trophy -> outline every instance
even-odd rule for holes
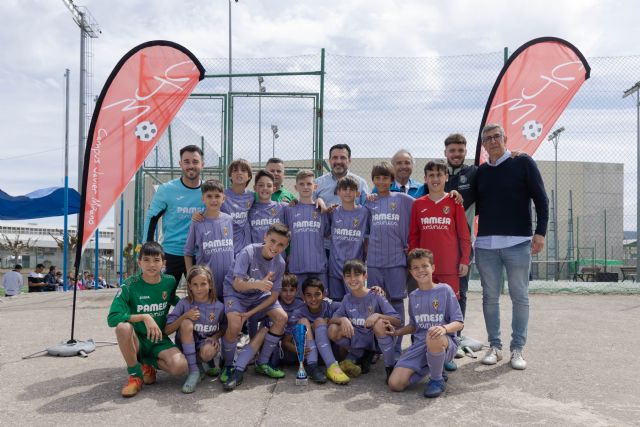
[[[299,363],[299,367],[296,376],[296,385],[308,385],[308,376],[305,370],[303,365],[305,350],[306,339],[306,335],[307,329],[305,325],[301,324],[297,324],[293,330],[293,336],[296,349],[297,356]]]

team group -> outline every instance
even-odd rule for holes
[[[399,150],[389,162],[379,162],[370,171],[375,190],[369,195],[366,181],[348,171],[352,152],[347,144],[334,145],[329,152],[330,172],[316,179],[312,170],[299,170],[295,183],[296,197],[283,187],[284,167],[281,159],[272,159],[255,175],[253,191],[247,189],[253,176],[250,164],[241,158],[228,165],[229,189],[218,180],[199,181],[204,161],[198,146],[185,146],[180,153],[182,177],[159,186],[148,210],[145,239],[139,253],[140,274],[129,278],[116,294],[108,316],[108,325],[116,328],[116,337],[130,377],[121,394],[129,398],[156,380],[156,367],[174,375],[187,375],[181,391],[191,394],[206,375],[219,377],[225,391],[240,386],[246,368],[254,359],[256,373],[275,378],[285,377],[280,365],[298,362],[292,331],[297,324],[306,325],[305,366],[311,381],[347,384],[351,379],[369,371],[377,355],[381,353],[389,388],[398,392],[428,376],[424,397],[437,397],[446,390],[444,366],[455,369],[454,356],[459,352],[457,336],[463,328],[471,249],[470,231],[475,211],[481,217],[474,251],[483,289],[483,308],[490,346],[482,362],[493,365],[502,359],[498,298],[500,293],[502,267],[506,268],[513,307],[511,365],[514,369],[526,369],[523,353],[528,323],[528,279],[531,254],[543,249],[548,212],[546,193],[536,163],[527,155],[514,155],[506,149],[507,138],[499,124],[484,127],[481,140],[489,161],[478,168],[465,165],[466,139],[457,133],[445,139],[445,160],[426,163],[424,186],[410,178],[414,160],[406,150]],[[177,284],[185,274],[188,295],[180,300],[176,295]],[[162,216],[163,246],[154,241],[156,225]],[[243,330],[251,337],[247,345],[237,345]],[[536,231],[532,232],[531,200],[536,210]],[[402,336],[411,335],[411,345],[402,352]],[[408,319],[404,320],[407,289],[416,289],[409,293]],[[212,362],[218,353],[222,370]],[[168,337],[175,332],[175,343]]]

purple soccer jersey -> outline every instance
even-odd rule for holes
[[[283,211],[286,204],[278,202],[271,201],[266,203],[255,202],[249,212],[249,219],[251,234],[251,243],[261,243],[264,241],[264,237],[270,226],[275,223],[283,223]]]
[[[234,251],[237,254],[247,245],[251,243],[251,233],[248,218],[248,214],[255,200],[255,196],[253,192],[246,190],[241,194],[236,194],[232,189],[228,188],[224,190],[225,199],[220,211],[231,215],[233,222],[233,229]]]
[[[367,266],[383,268],[406,266],[406,257],[405,250],[408,246],[409,225],[413,198],[401,192],[393,192],[386,196],[379,196],[373,201],[367,201],[366,206],[370,214],[369,225],[370,229],[367,258]]]
[[[192,222],[190,226],[188,235],[184,250],[184,256],[195,256],[196,264],[208,266],[212,271],[218,297],[222,297],[224,279],[233,262],[234,256],[233,225],[233,221],[230,215],[221,212],[218,218],[206,218],[201,222]]]
[[[373,292],[368,292],[364,297],[355,297],[350,293],[345,296],[339,308],[334,313],[332,317],[347,317],[351,322],[355,329],[366,330],[372,333],[372,330],[365,328],[365,320],[374,313],[378,313],[398,318],[399,320],[399,315],[391,305],[384,297]]]
[[[303,318],[307,319],[311,324],[319,318],[324,318],[328,319],[332,318],[335,312],[340,308],[341,304],[340,302],[335,301],[325,298],[322,302],[321,310],[317,313],[312,313],[307,305],[303,303],[302,306],[293,312],[292,317],[296,323]]]
[[[364,243],[365,237],[369,232],[369,214],[367,209],[360,205],[356,205],[354,210],[349,211],[340,206],[333,211],[331,215],[330,227],[331,245],[329,263],[329,272],[330,276],[342,279],[343,274],[342,269],[345,261],[353,259],[364,260]]]
[[[197,348],[207,338],[224,329],[226,322],[226,317],[224,311],[224,305],[217,300],[212,303],[206,302],[191,302],[185,297],[179,301],[167,318],[167,324],[175,322],[181,316],[193,308],[198,308],[200,315],[198,320],[193,321],[194,340]],[[178,330],[176,334],[176,341],[180,341],[180,331]]]
[[[270,296],[272,292],[279,292],[282,287],[282,280],[285,268],[285,262],[282,257],[277,256],[269,260],[264,258],[261,253],[263,244],[250,244],[240,251],[236,257],[233,265],[225,278],[224,285],[224,297],[234,297],[245,302],[254,303],[259,301],[265,297]],[[238,292],[233,287],[233,282],[236,277],[248,280],[262,280],[270,272],[274,273],[272,290],[267,292],[256,290],[248,292]]]
[[[411,292],[409,296],[409,322],[417,328],[414,334],[416,341],[424,342],[428,329],[434,326],[443,325],[455,321],[463,322],[463,318],[459,304],[453,291],[449,285],[445,284],[436,284],[434,288],[430,290],[423,290],[417,289]],[[456,334],[448,334],[452,337]]]
[[[294,326],[298,322],[294,318],[294,313],[298,311],[303,307],[306,307],[303,301],[297,298],[290,304],[285,304],[280,298],[280,304],[284,311],[287,313],[288,319],[287,325],[285,329],[285,334],[290,335]]]
[[[328,234],[329,228],[329,219],[327,215],[322,213],[311,204],[296,204],[298,205],[285,207],[284,212],[284,219],[286,224],[291,232],[290,251],[288,268],[290,272],[295,274],[304,273],[326,273],[327,267],[327,262],[324,250],[324,237]]]

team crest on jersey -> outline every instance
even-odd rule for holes
[[[226,227],[223,227],[223,235],[226,236],[228,235],[229,231],[228,227],[224,226]]]
[[[312,218],[315,220],[319,219],[318,218],[318,214],[317,212],[313,212],[312,214]]]
[[[276,211],[275,207],[272,207],[271,209],[271,213],[272,217],[275,217],[276,215]]]
[[[445,206],[442,211],[445,215],[449,214],[450,210],[450,207],[449,206]]]
[[[355,218],[353,221],[353,227],[356,228],[358,227],[360,222],[358,218]]]
[[[390,205],[390,208],[393,210],[395,210],[397,206],[397,203],[396,202],[392,202]]]
[[[246,207],[248,210],[251,206],[251,201],[247,201],[246,203]]]
[[[368,314],[371,315],[373,314],[374,310],[373,311],[373,306],[369,305],[367,308]]]
[[[230,309],[233,305],[233,299],[232,301],[231,299],[227,301],[227,305]]]
[[[212,311],[209,315],[209,319],[212,323],[214,321],[215,317],[215,313],[213,312]]]
[[[163,301],[164,300],[166,300],[168,295],[167,291],[163,291],[162,294]]]
[[[439,306],[439,301],[438,299],[434,299],[432,302],[432,307],[436,310],[438,310]]]
[[[467,177],[463,175],[461,175],[459,180],[461,184],[465,184],[467,181]]]

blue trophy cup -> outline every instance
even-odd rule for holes
[[[308,376],[304,368],[304,363],[303,365],[305,351],[306,337],[307,327],[303,324],[297,324],[293,330],[293,336],[296,349],[297,356],[299,363],[299,367],[296,376],[296,385],[308,385]]]

